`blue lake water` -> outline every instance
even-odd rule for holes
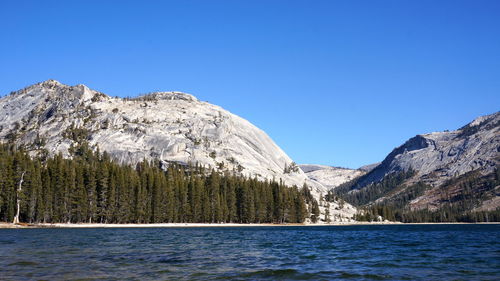
[[[146,228],[92,229],[0,229],[0,280],[6,280],[326,280],[500,280],[500,225],[392,225],[380,226],[283,227]]]

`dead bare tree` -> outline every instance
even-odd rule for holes
[[[17,209],[16,214],[13,220],[14,225],[19,223],[20,207],[20,194],[22,190],[22,184],[24,179],[25,171],[23,171],[23,172],[20,179],[18,186],[17,193]]]

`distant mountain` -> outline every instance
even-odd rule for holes
[[[500,121],[500,113],[479,117],[469,124],[455,131],[437,132],[415,136],[389,154],[384,161],[363,178],[357,185],[364,186],[370,183],[379,181],[388,174],[413,169],[418,172],[414,179],[419,180],[431,185],[439,185],[451,178],[476,170],[480,170],[484,173],[492,172],[497,167],[499,154],[500,137],[499,133]]]
[[[385,205],[392,205],[408,211],[428,210],[434,211],[446,208],[463,214],[472,211],[493,211],[500,207],[499,197],[500,193],[498,167],[500,159],[500,112],[480,117],[460,129],[453,131],[437,132],[415,136],[393,151],[377,166],[366,174],[336,190],[343,195],[347,200],[358,205],[376,204]]]
[[[380,162],[376,163],[375,163],[362,166],[357,170],[361,170],[366,172],[369,172],[376,168],[379,164],[380,166]]]
[[[331,190],[344,183],[352,180],[356,178],[365,174],[366,172],[360,169],[356,170],[352,169],[320,165],[307,164],[303,164],[298,166],[305,172],[309,179],[320,184],[324,186],[329,190]]]
[[[31,155],[54,155],[60,153],[67,158],[71,158],[74,147],[83,141],[88,143],[92,148],[107,152],[115,161],[125,164],[134,164],[144,160],[159,160],[166,167],[172,163],[184,165],[200,165],[223,172],[227,171],[249,177],[255,177],[261,180],[281,180],[288,185],[300,186],[307,184],[318,201],[320,194],[326,194],[327,188],[320,183],[309,179],[294,163],[271,139],[267,134],[246,120],[227,111],[218,106],[200,101],[191,95],[179,92],[157,92],[134,98],[114,98],[89,88],[84,85],[68,86],[53,80],[49,80],[12,93],[0,99],[0,141],[5,142],[9,141],[26,147]],[[344,219],[351,218],[357,210],[348,204],[340,205],[333,201],[330,206],[330,214],[332,218]],[[325,206],[320,206],[322,213]]]

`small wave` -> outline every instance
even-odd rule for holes
[[[312,260],[317,258],[317,255],[311,254],[313,255],[304,255],[300,256],[300,259],[310,259]]]
[[[8,264],[8,266],[33,266],[38,265],[38,263],[30,261],[19,261],[15,262]]]
[[[284,279],[291,280],[314,280],[317,278],[317,274],[307,273],[301,273],[294,269],[267,269],[265,270],[258,270],[260,271],[242,273],[233,277],[237,278],[254,279],[260,280],[258,279],[263,279],[280,280]]]
[[[337,277],[344,279],[353,279],[357,280],[361,279],[378,280],[386,280],[391,279],[391,276],[386,275],[370,274],[361,274],[355,273],[343,272]]]
[[[180,263],[184,263],[187,261],[183,259],[173,258],[161,258],[157,260],[156,259],[156,263],[173,264]]]

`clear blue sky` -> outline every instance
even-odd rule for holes
[[[394,148],[418,133],[458,128],[478,116],[498,111],[500,103],[500,1],[456,1],[371,1],[186,1],[0,1],[0,91],[2,95],[45,79],[55,79],[67,84],[84,84],[113,96],[134,96],[140,93],[161,90],[174,90],[192,93],[200,99],[219,105],[247,119],[265,131],[298,163],[314,163],[353,167],[380,161]]]

